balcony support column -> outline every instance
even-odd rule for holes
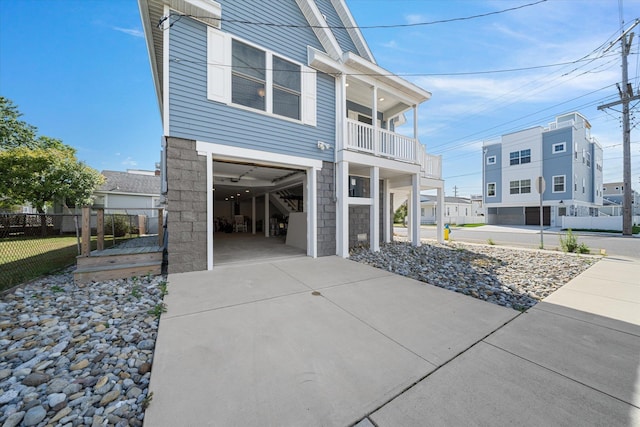
[[[383,219],[383,238],[385,243],[390,243],[391,239],[391,200],[390,202],[391,195],[389,191],[389,183],[387,178],[383,182]]]
[[[347,258],[349,254],[349,206],[348,202],[349,194],[348,190],[349,170],[349,163],[344,161],[339,161],[337,164],[336,183],[337,201],[336,224],[336,250],[338,257]]]
[[[378,101],[378,97],[377,86],[373,86],[372,89],[373,98],[372,101],[372,116],[373,136],[374,154],[378,156],[380,151],[379,144],[379,130],[377,117],[378,113],[377,103]]]
[[[409,216],[411,220],[410,223],[410,233],[412,246],[421,246],[420,237],[420,226],[421,222],[420,217],[420,174],[412,174],[412,188],[410,198],[410,211]]]
[[[437,188],[437,200],[436,207],[437,241],[440,243],[444,243],[444,235],[445,217],[444,213],[445,199],[444,189],[442,186]]]
[[[380,218],[379,211],[380,207],[379,186],[379,167],[375,166],[370,168],[370,194],[372,201],[370,208],[370,251],[376,252],[380,250]]]

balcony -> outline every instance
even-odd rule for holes
[[[425,178],[441,179],[441,156],[427,154],[425,148],[418,140],[383,129],[350,119],[346,119],[347,133],[345,144],[345,149],[355,151],[368,153],[376,156],[388,158],[394,160],[421,165],[421,174]]]

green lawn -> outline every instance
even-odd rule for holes
[[[0,291],[4,290],[16,285],[59,270],[75,263],[76,257],[78,255],[77,240],[75,236],[51,236],[53,237],[18,238],[0,239]],[[105,236],[105,247],[113,246],[113,238]],[[91,246],[94,250],[97,244],[96,237],[92,236]],[[127,239],[117,238],[116,243]]]
[[[572,229],[572,231],[578,231],[593,232],[612,233],[616,233],[620,234],[623,233],[619,230],[614,230],[594,229]],[[640,226],[636,225],[632,225],[632,234],[636,234],[640,233]]]

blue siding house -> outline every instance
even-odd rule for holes
[[[536,179],[543,176],[546,185],[543,194],[543,225],[560,226],[560,216],[596,216],[603,203],[602,180],[603,153],[600,145],[590,134],[590,125],[584,116],[575,112],[559,116],[546,128],[536,127],[504,135],[498,143],[486,143],[483,148],[484,200],[487,211],[487,222],[491,224],[540,225],[540,196],[536,189]]]
[[[418,137],[418,106],[432,94],[378,66],[344,0],[283,0],[269,3],[261,0],[138,0],[163,124],[163,193],[168,209],[169,272],[212,269],[216,263],[214,236],[224,218],[234,218],[236,229],[267,238],[273,235],[273,217],[287,216],[298,225],[288,231],[311,257],[334,255],[348,257],[350,247],[364,238],[373,252],[392,238],[393,210],[405,200],[409,200],[412,244],[419,245],[420,190],[436,189],[439,197],[444,198],[440,156],[429,155]],[[400,132],[409,115],[412,129]]]

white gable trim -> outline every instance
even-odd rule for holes
[[[334,59],[338,59],[342,56],[343,52],[333,34],[329,28],[317,28],[320,27],[326,27],[327,24],[322,14],[313,0],[296,0],[296,2],[308,22],[313,28],[312,28],[316,36],[328,54]]]
[[[351,13],[344,0],[331,0],[332,5],[338,14],[345,27],[350,27],[347,30],[360,55],[372,62],[376,63],[375,59],[369,48],[367,43],[362,34],[357,26],[356,22]]]

